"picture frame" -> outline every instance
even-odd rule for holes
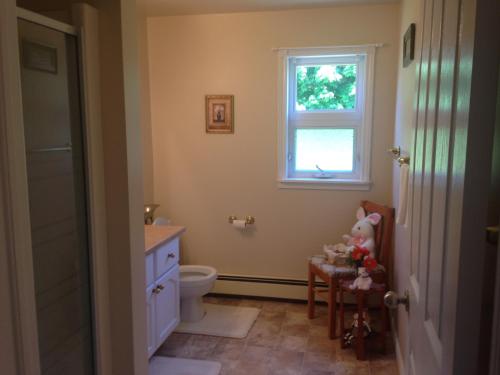
[[[223,134],[227,134],[234,133],[234,95],[206,95],[205,99],[206,115],[206,133]]]
[[[411,23],[404,35],[403,40],[403,67],[409,66],[414,59],[415,47],[415,32],[416,28],[415,23]]]

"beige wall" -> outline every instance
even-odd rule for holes
[[[154,203],[153,167],[152,138],[151,122],[150,99],[150,86],[148,58],[147,25],[146,8],[138,4],[137,20],[138,46],[139,69],[140,79],[140,118],[142,133],[143,165],[143,173],[144,177],[143,181],[144,199],[145,203]]]
[[[151,106],[154,159],[154,200],[160,204],[159,214],[170,217],[175,223],[186,225],[188,230],[182,241],[183,262],[213,265],[222,273],[299,278],[306,278],[306,256],[320,252],[323,243],[335,243],[351,228],[358,203],[363,198],[391,204],[392,162],[385,152],[393,139],[399,22],[399,5],[351,6],[322,9],[216,15],[179,16],[148,19],[149,61],[151,84]],[[277,54],[270,50],[275,47],[366,44],[385,43],[377,52],[376,61],[372,173],[373,187],[370,192],[302,190],[283,190],[277,188]],[[205,134],[204,99],[205,94],[235,94],[235,135]],[[239,216],[252,215],[256,217],[256,227],[243,232],[232,228],[226,221],[232,213]]]
[[[397,95],[395,132],[394,137],[394,144],[400,146],[403,152],[412,155],[413,149],[412,145],[415,116],[414,109],[417,85],[418,50],[420,46],[419,34],[421,31],[420,12],[421,0],[403,0],[401,6],[401,19],[399,37],[402,46],[403,35],[411,23],[416,23],[416,60],[404,69],[402,65],[402,50],[399,54]],[[395,231],[395,289],[401,296],[408,287],[410,268],[409,262],[410,248],[409,227],[396,224]],[[408,315],[403,306],[400,306],[397,315],[397,322],[398,342],[404,365],[408,364],[407,358],[408,340]],[[399,196],[399,167],[393,166],[393,205],[397,208]]]

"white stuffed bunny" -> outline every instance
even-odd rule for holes
[[[344,240],[348,246],[356,246],[360,247],[365,248],[369,251],[372,258],[376,259],[375,248],[374,230],[373,226],[377,225],[381,219],[381,215],[377,213],[373,213],[367,216],[363,208],[359,207],[356,214],[358,221],[352,228],[351,235],[343,235]]]

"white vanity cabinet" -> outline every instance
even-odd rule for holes
[[[146,295],[148,356],[151,357],[158,348],[178,325],[180,321],[180,301],[179,278],[179,236],[155,247],[146,257]]]

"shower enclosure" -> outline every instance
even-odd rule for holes
[[[25,228],[31,231],[36,302],[40,366],[44,375],[94,375],[94,353],[91,264],[87,204],[84,124],[79,76],[78,40],[77,36],[19,18],[18,22],[24,125],[31,228]]]

